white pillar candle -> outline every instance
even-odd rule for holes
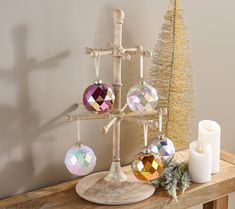
[[[193,141],[189,146],[189,172],[192,182],[199,183],[205,183],[210,181],[211,179],[211,166],[212,160],[211,162],[212,156],[212,152],[211,147],[208,143],[201,141]]]
[[[208,120],[203,120],[199,122],[198,131],[198,140],[200,141],[204,141],[211,145],[212,151],[212,169],[211,173],[213,174],[219,172],[220,166],[220,154],[221,128],[219,124],[217,122]]]

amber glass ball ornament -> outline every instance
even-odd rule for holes
[[[142,181],[151,181],[155,180],[159,178],[164,166],[160,156],[154,153],[147,149],[144,150],[144,151],[136,155],[136,156],[132,163],[132,168],[134,176],[138,179]]]

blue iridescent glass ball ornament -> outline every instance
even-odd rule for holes
[[[76,143],[76,145],[68,150],[66,154],[64,163],[69,172],[75,175],[79,176],[83,176],[88,174],[93,171],[94,168],[96,164],[96,157],[92,149],[89,147],[85,145],[77,145]]]
[[[160,155],[161,157],[162,162],[163,162],[165,168],[169,163],[170,163],[174,156],[175,152],[175,148],[173,143],[171,139],[168,138],[163,135],[159,134],[157,138],[152,140],[148,146],[148,147],[151,151],[152,152]]]
[[[158,96],[157,91],[155,88],[143,81],[140,82],[140,83],[130,88],[127,95],[127,103],[131,111],[135,111],[145,113],[143,112],[148,112],[152,111],[156,108],[158,100]]]

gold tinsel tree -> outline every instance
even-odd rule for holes
[[[191,60],[189,46],[185,24],[179,0],[171,0],[171,3],[165,15],[165,21],[162,27],[162,31],[153,52],[153,66],[149,73],[149,83],[157,88],[159,96],[158,109],[164,107],[168,109],[168,115],[164,117],[163,124],[163,130],[166,136],[173,140],[177,148],[183,148],[193,137],[193,127],[194,129],[193,120],[193,76],[191,66]],[[155,136],[157,132],[151,131],[150,136]]]

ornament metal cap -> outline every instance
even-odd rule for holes
[[[150,154],[151,152],[151,150],[147,147],[146,146],[142,152],[142,153],[146,154]]]
[[[76,148],[84,146],[82,143],[78,142],[76,142],[74,146],[74,147],[78,147]]]
[[[102,80],[96,80],[95,79],[94,84],[98,85],[102,84]]]
[[[158,133],[157,137],[159,140],[163,140],[165,137],[165,135],[161,132],[159,133]]]

